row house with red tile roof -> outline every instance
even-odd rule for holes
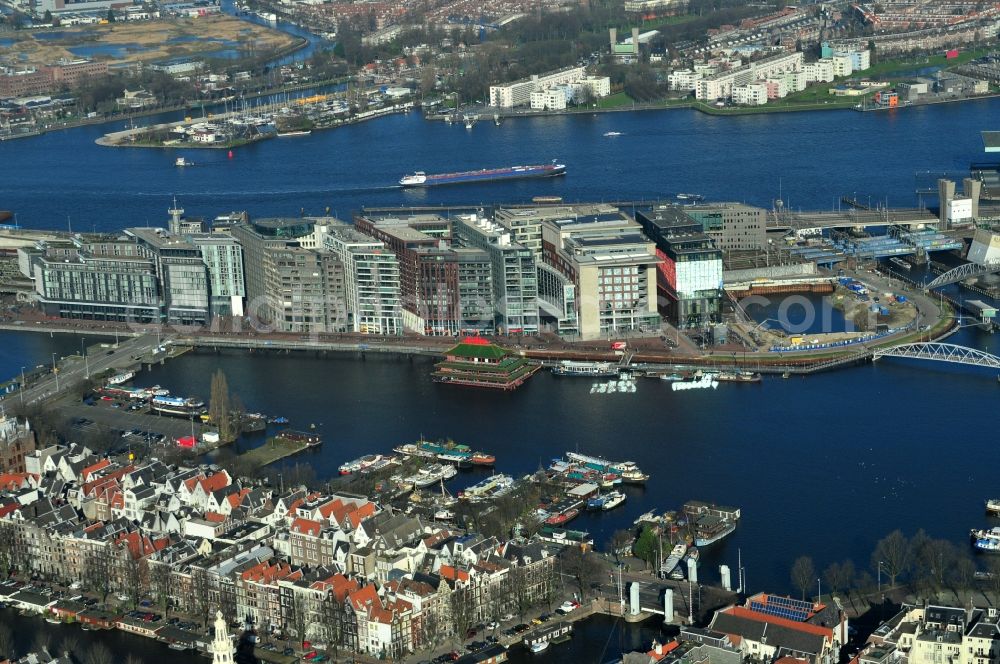
[[[354,651],[388,659],[399,659],[412,651],[412,632],[411,628],[412,606],[406,601],[399,598],[387,600],[380,596],[374,584],[368,584],[349,594],[346,603],[347,618],[357,628],[355,640],[350,646]]]
[[[236,615],[248,617],[265,628],[279,628],[283,625],[280,587],[278,581],[295,581],[303,577],[302,570],[286,562],[269,560],[260,563],[242,572],[239,577],[236,589]]]
[[[177,494],[182,503],[201,510],[210,509],[209,505],[210,497],[216,492],[229,486],[233,481],[226,470],[222,470],[208,475],[200,474],[187,480],[180,485]],[[216,509],[218,506],[218,497],[214,501]]]
[[[333,567],[339,570],[346,569],[350,545],[347,535],[340,529],[321,522],[301,517],[293,519],[288,531],[288,553],[293,564],[315,567]]]

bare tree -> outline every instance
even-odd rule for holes
[[[967,555],[958,555],[951,572],[951,577],[956,587],[956,598],[958,595],[958,591],[971,589],[975,578],[976,566],[972,559]]]
[[[582,602],[590,586],[606,577],[608,571],[605,561],[591,551],[584,551],[581,547],[573,546],[566,549],[560,557],[563,573],[570,575],[576,581],[579,592],[579,597]]]
[[[83,579],[84,585],[89,591],[101,593],[103,603],[112,589],[112,563],[111,559],[113,552],[109,544],[93,545],[85,552],[83,563]]]
[[[619,560],[619,553],[626,550],[631,545],[635,538],[631,532],[620,528],[613,533],[610,543],[611,548],[616,560]]]
[[[125,660],[125,664],[144,664],[144,660],[138,656],[134,654],[129,654]]]
[[[823,576],[826,583],[831,592],[836,594],[845,590],[850,584],[853,579],[854,571],[853,564],[847,569],[841,564],[834,562],[829,565],[824,572]]]
[[[999,599],[1000,597],[1000,558],[992,557],[987,560],[990,583],[993,591]]]
[[[192,612],[200,618],[202,624],[206,626],[212,606],[211,603],[211,581],[207,572],[201,568],[193,568],[191,572],[191,593],[190,600],[193,611]]]
[[[306,640],[306,632],[309,626],[309,618],[305,599],[299,593],[293,593],[291,605],[290,627],[298,640],[299,644]]]
[[[872,568],[876,570],[881,566],[881,571],[889,575],[890,586],[894,586],[898,577],[908,569],[911,558],[911,548],[906,538],[901,531],[897,529],[879,541],[872,555]]]
[[[59,647],[65,657],[70,657],[80,651],[80,641],[79,637],[75,631],[70,631],[61,640]]]
[[[119,555],[122,568],[122,579],[124,594],[128,596],[129,605],[135,609],[143,595],[147,584],[148,574],[148,564],[145,558],[139,557],[134,557],[128,547],[122,546]]]
[[[157,602],[161,607],[165,615],[169,615],[169,611],[172,597],[175,591],[175,578],[170,565],[163,563],[150,564],[150,580],[152,592]]]
[[[0,659],[7,658],[13,659],[16,654],[14,651],[14,645],[13,632],[10,626],[4,623],[0,623]]]
[[[86,664],[115,664],[115,658],[112,652],[103,643],[97,642],[90,646],[85,659]]]
[[[20,555],[15,526],[6,522],[0,522],[0,573],[5,579],[17,566],[17,560]]]
[[[456,586],[449,595],[451,617],[455,630],[454,638],[457,644],[461,644],[474,623],[474,603],[471,588],[464,586]]]
[[[813,585],[816,579],[815,567],[811,558],[807,556],[801,556],[795,560],[791,569],[791,579],[794,586],[800,590],[803,600],[805,600],[806,594]]]
[[[44,630],[39,630],[34,635],[31,647],[33,651],[40,652],[44,652],[48,653],[52,643],[52,634]]]

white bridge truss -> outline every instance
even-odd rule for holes
[[[1000,357],[975,349],[963,346],[941,343],[930,342],[926,343],[913,343],[875,350],[873,356],[873,360],[877,360],[883,357],[899,357],[937,361],[978,366],[994,369],[1000,369]]]
[[[938,287],[960,282],[964,280],[998,272],[1000,272],[1000,262],[992,262],[984,264],[967,263],[943,273],[925,286],[925,291]]]

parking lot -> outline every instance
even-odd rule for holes
[[[125,432],[136,431],[151,434],[148,441],[143,440],[147,436],[141,435],[128,442],[158,442],[152,439],[161,434],[165,441],[172,443],[178,438],[192,434],[192,422],[188,419],[151,414],[147,408],[136,410],[129,410],[126,404],[114,407],[115,402],[95,400],[91,406],[79,401],[66,399],[58,403],[57,407],[60,413],[71,420],[73,429],[84,435],[91,433],[103,435],[120,436]],[[195,421],[193,428],[195,436],[199,436],[203,428],[201,422]]]

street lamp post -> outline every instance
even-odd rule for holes
[[[81,349],[85,362],[85,377],[89,380],[89,358],[86,349],[85,342],[85,338],[81,338]]]
[[[56,391],[58,392],[60,391],[59,380],[58,369],[56,361],[56,353],[52,353],[53,374],[55,375],[56,383]]]
[[[24,372],[25,368],[23,365],[21,368],[21,382],[19,391],[20,393],[20,401],[23,408],[24,402],[24,392],[26,385],[25,376]]]

